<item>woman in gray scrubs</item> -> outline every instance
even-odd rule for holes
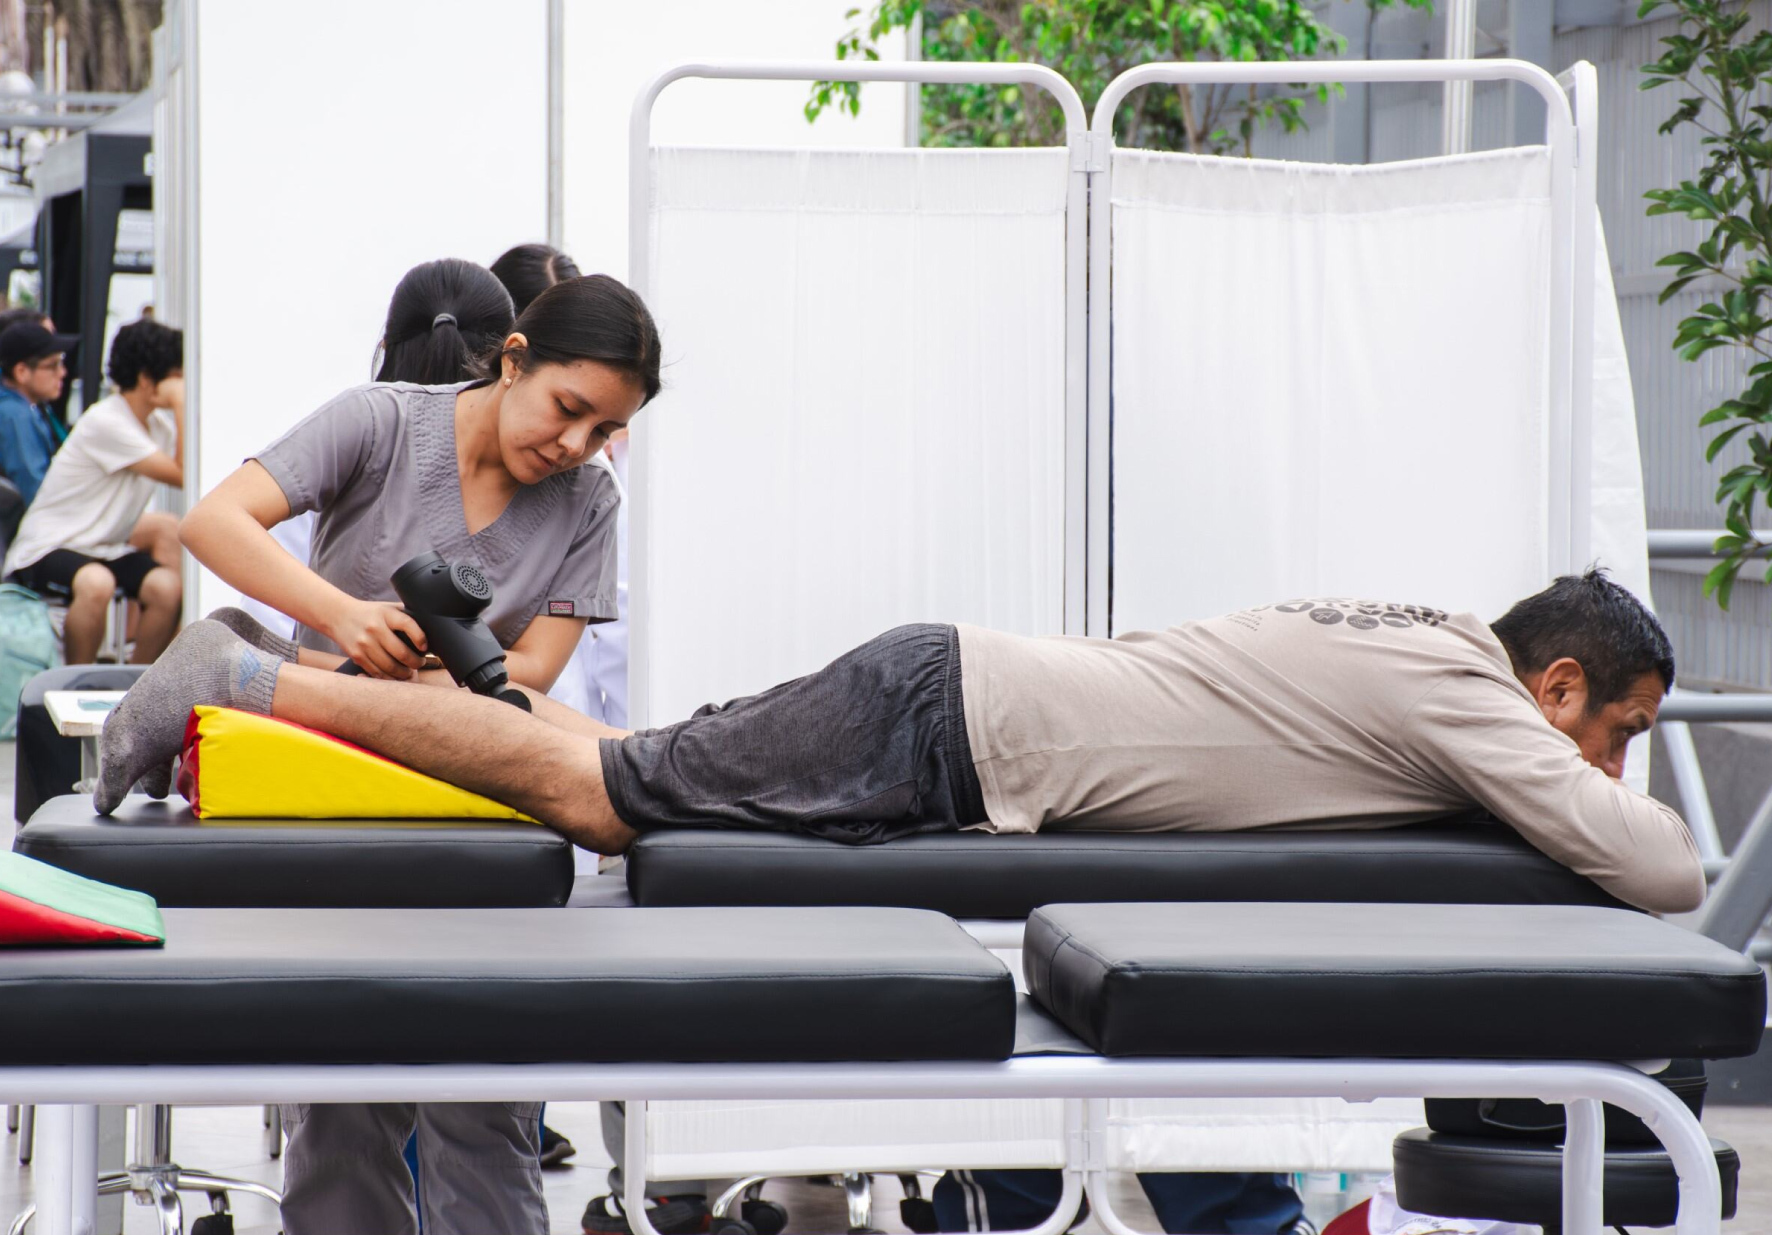
[[[511,680],[539,692],[550,687],[588,621],[615,618],[615,483],[606,469],[585,464],[658,391],[658,335],[640,299],[613,278],[597,275],[562,281],[537,298],[515,323],[479,381],[433,385],[374,383],[345,391],[223,481],[187,516],[181,534],[194,555],[227,583],[296,619],[302,663],[328,668],[348,657],[375,677],[412,679],[424,662],[399,636],[423,649],[423,631],[397,605],[389,578],[401,563],[427,550],[480,567],[496,594],[485,620],[505,647]],[[265,529],[308,509],[319,512],[310,562],[303,565],[280,548]],[[433,329],[455,330],[453,314],[438,312]]]
[[[606,469],[586,463],[658,391],[658,336],[644,305],[620,283],[602,276],[567,280],[548,290],[512,326],[509,297],[489,271],[453,260],[416,267],[397,287],[384,333],[381,381],[341,394],[224,481],[187,516],[182,535],[196,557],[235,588],[297,618],[301,663],[332,667],[347,653],[369,673],[449,685],[447,674],[424,671],[396,631],[423,647],[422,633],[394,602],[389,577],[400,564],[426,549],[478,566],[494,585],[495,601],[486,619],[506,649],[512,682],[542,693],[564,665],[586,623],[615,617],[615,484]],[[418,1230],[413,1191],[401,1148],[416,1133],[426,1235],[548,1232],[539,1168],[539,1104],[286,1105],[284,1229],[291,1235],[407,1235]],[[308,566],[289,556],[266,529],[310,509],[318,514]],[[487,379],[457,381],[468,365],[483,365]],[[487,356],[474,346],[491,331]]]

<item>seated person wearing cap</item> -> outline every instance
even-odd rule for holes
[[[119,588],[140,606],[133,660],[151,664],[177,631],[183,585],[177,565],[160,565],[151,553],[130,543],[158,482],[182,488],[183,333],[147,319],[121,328],[113,344],[106,371],[118,391],[86,410],[53,460],[7,554],[0,576],[68,604],[64,636],[65,658],[69,664],[89,663],[99,650],[113,593]],[[32,327],[15,327],[0,339],[1,345],[19,331]]]
[[[77,337],[52,333],[32,311],[25,318],[0,331],[0,473],[18,488],[26,505],[33,501],[54,455],[67,437],[67,430],[47,406],[61,397],[66,374],[64,356]],[[20,311],[7,312],[11,318]]]
[[[1674,810],[1620,783],[1627,742],[1650,727],[1675,676],[1671,646],[1654,616],[1630,593],[1594,571],[1559,579],[1494,622],[1417,606],[1333,599],[1291,601],[1117,638],[1037,638],[953,625],[900,626],[805,677],[662,728],[623,735],[537,695],[534,714],[464,691],[421,691],[283,662],[288,650],[234,610],[191,626],[130,692],[104,729],[96,807],[107,814],[140,777],[162,786],[195,704],[248,708],[329,733],[522,810],[597,853],[621,853],[641,831],[676,826],[795,831],[858,843],[942,830],[1205,831],[1395,827],[1483,807],[1549,856],[1641,909],[1682,913],[1701,903],[1706,885],[1692,838]]]

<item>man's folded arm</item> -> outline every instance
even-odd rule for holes
[[[1426,776],[1449,781],[1464,794],[1513,828],[1548,856],[1592,880],[1620,900],[1657,913],[1687,912],[1701,905],[1706,891],[1701,862],[1688,828],[1674,809],[1626,786],[1584,760],[1575,741],[1553,728],[1527,699],[1499,699],[1495,685],[1475,679],[1442,684],[1415,706],[1405,722],[1405,741]]]

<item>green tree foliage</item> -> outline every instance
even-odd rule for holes
[[[1706,159],[1696,178],[1674,188],[1648,191],[1649,215],[1680,214],[1709,227],[1696,249],[1669,254],[1657,263],[1675,271],[1660,299],[1663,303],[1695,280],[1709,276],[1722,285],[1720,296],[1680,322],[1672,346],[1688,361],[1719,348],[1734,348],[1752,362],[1742,389],[1701,415],[1700,426],[1722,426],[1705,448],[1711,462],[1734,440],[1746,443],[1749,458],[1723,473],[1715,498],[1724,507],[1726,534],[1715,543],[1721,559],[1705,578],[1704,591],[1726,609],[1739,571],[1763,551],[1751,528],[1757,504],[1772,497],[1772,322],[1766,301],[1772,289],[1772,213],[1768,207],[1768,183],[1772,178],[1772,112],[1762,88],[1772,70],[1772,31],[1751,31],[1752,14],[1744,7],[1718,0],[1643,0],[1640,18],[1670,8],[1680,16],[1680,33],[1662,40],[1666,50],[1660,60],[1643,66],[1642,90],[1677,84],[1684,93],[1660,131],[1666,135],[1687,124],[1702,130]]]
[[[881,40],[922,20],[924,60],[1019,62],[1046,65],[1071,82],[1090,109],[1115,75],[1139,64],[1163,61],[1243,61],[1309,59],[1343,53],[1346,40],[1323,23],[1304,0],[878,0],[870,10],[852,9],[847,16],[856,23],[836,44],[838,59],[878,60]],[[1307,99],[1328,97],[1329,87],[1258,91],[1254,86],[1146,88],[1129,99],[1117,118],[1117,131],[1129,145],[1205,153],[1248,153],[1255,130],[1274,122],[1289,132],[1303,126]],[[928,85],[921,87],[923,146],[1001,146],[1062,144],[1062,116],[1039,93],[1014,86]],[[861,103],[856,82],[820,82],[804,109],[810,121],[832,107],[855,114]],[[1411,7],[1432,9],[1432,0],[1401,0]],[[1367,0],[1375,10],[1396,0]]]

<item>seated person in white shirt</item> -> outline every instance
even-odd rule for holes
[[[177,563],[162,565],[148,549],[131,544],[157,483],[182,488],[183,332],[148,319],[122,327],[113,344],[106,370],[117,391],[85,411],[54,458],[6,556],[0,576],[67,604],[63,651],[69,664],[91,663],[103,639],[110,602],[117,588],[140,605],[133,661],[150,664],[163,651],[178,628],[183,584]]]

